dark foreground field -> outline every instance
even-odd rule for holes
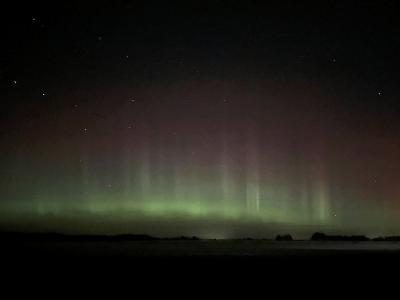
[[[282,285],[288,282],[294,282],[313,286],[318,282],[328,285],[337,283],[353,285],[356,279],[375,281],[386,277],[397,278],[388,275],[400,267],[400,242],[372,242],[286,241],[252,240],[140,240],[136,241],[82,240],[25,240],[9,240],[2,244],[2,271],[15,281],[22,280],[46,282],[55,281],[57,285],[72,282],[112,282],[129,286],[142,282],[148,284],[153,282],[173,284],[174,288],[186,286],[216,285],[222,287],[227,283],[231,289],[235,282],[249,286],[256,285],[260,288],[266,283],[277,282]],[[274,286],[267,285],[268,290]]]
[[[28,240],[7,241],[2,245],[3,256],[9,257],[9,261],[42,263],[55,262],[61,263],[69,260],[78,261],[98,261],[100,265],[112,261],[139,262],[151,264],[155,262],[176,263],[190,261],[195,264],[199,262],[229,262],[237,265],[245,263],[291,264],[302,263],[311,265],[316,262],[322,262],[326,265],[334,264],[361,263],[366,265],[371,264],[383,264],[388,262],[393,263],[400,259],[400,242],[381,242],[367,241],[363,242],[341,241],[280,241],[258,240],[139,240],[135,241],[117,240]]]
[[[331,256],[335,256],[382,255],[400,256],[400,242],[379,242],[367,241],[363,242],[329,241],[282,241],[256,240],[151,240],[149,241],[15,241],[3,246],[3,250],[8,250],[21,258],[45,257],[50,258],[64,257],[87,258],[95,257],[110,258],[122,257],[129,258],[201,258],[205,257],[214,258],[220,257],[243,258],[269,258],[273,260],[279,258],[306,258]]]

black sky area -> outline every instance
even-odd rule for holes
[[[55,94],[67,93],[72,90],[129,84],[157,82],[169,82],[180,79],[207,80],[218,79],[229,80],[240,79],[258,81],[265,79],[271,80],[277,85],[284,85],[288,81],[298,80],[306,84],[322,86],[335,96],[338,106],[344,105],[345,109],[385,118],[387,122],[395,121],[398,110],[396,90],[399,61],[397,50],[399,46],[397,8],[396,2],[384,1],[325,1],[321,2],[299,1],[228,1],[174,2],[162,3],[150,1],[99,1],[95,3],[33,1],[25,3],[3,4],[2,13],[1,86],[3,103],[2,128],[9,133],[17,119],[8,117],[34,105],[37,110],[65,109],[63,100],[46,103],[40,96],[42,90]],[[18,80],[17,92],[12,84],[13,80]],[[378,92],[384,93],[384,99],[379,97]]]
[[[271,76],[281,80],[287,77],[291,79],[318,80],[325,84],[337,84],[336,89],[351,85],[367,94],[369,89],[382,89],[396,84],[398,33],[397,7],[394,2],[382,1],[322,1],[319,6],[316,2],[278,1],[231,1],[173,2],[100,1],[93,4],[76,2],[60,3],[34,1],[30,3],[18,3],[3,6],[2,84],[4,89],[9,86],[9,81],[17,78],[28,81],[32,89],[45,80],[47,84],[51,73],[54,87],[83,84],[88,81],[99,85],[132,81],[132,73],[127,76],[126,71],[133,66],[138,69],[137,77],[142,80],[151,80],[191,76],[197,78],[202,76],[260,78]],[[377,102],[365,96],[363,103],[372,105]],[[128,52],[132,61],[127,65],[123,59]],[[336,68],[330,67],[333,59],[338,63]]]

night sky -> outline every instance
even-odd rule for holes
[[[317,230],[333,233],[377,235],[400,233],[400,106],[399,102],[400,32],[399,10],[394,1],[240,1],[166,1],[162,3],[149,1],[97,1],[88,5],[73,0],[64,3],[32,1],[27,4],[20,3],[1,5],[0,88],[0,229],[35,230],[74,233],[144,233],[162,236],[193,235],[204,237],[264,237],[287,232],[301,238]]]

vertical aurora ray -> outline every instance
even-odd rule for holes
[[[232,172],[230,169],[232,165],[231,159],[228,150],[229,148],[225,130],[223,130],[221,140],[222,145],[220,149],[221,157],[219,163],[220,167],[221,193],[221,205],[222,210],[226,210],[226,207],[234,200],[233,196],[234,184],[232,176]]]
[[[258,150],[257,131],[252,127],[247,134],[246,155],[246,204],[248,212],[253,213],[260,213],[260,186],[259,155]]]

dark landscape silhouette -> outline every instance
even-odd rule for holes
[[[91,235],[87,234],[79,235],[73,235],[57,233],[42,233],[6,232],[2,232],[0,235],[0,240],[9,242],[28,241],[43,241],[52,242],[50,241],[58,242],[62,241],[69,242],[86,242],[95,241],[107,242],[130,241],[143,241],[166,240],[188,240],[190,241],[199,240],[201,239],[195,236],[187,237],[189,236],[170,237],[162,238],[156,237],[146,234],[127,234],[105,235]]]
[[[52,232],[13,232],[5,231],[0,233],[0,240],[4,242],[31,242],[29,241],[40,242],[44,241],[51,242],[115,242],[119,241],[123,242],[138,241],[186,241],[217,240],[215,239],[201,238],[197,236],[158,237],[147,234],[117,234],[113,235],[91,234],[67,234]],[[320,232],[316,232],[310,236],[309,241],[334,241],[349,242],[353,241],[390,242],[400,242],[400,236],[382,236],[370,238],[364,235],[330,235]],[[240,239],[222,239],[225,240],[259,241],[307,241],[303,239],[297,240],[293,238],[291,234],[278,234],[275,239],[267,238],[256,238],[248,237]]]
[[[6,264],[13,269],[17,266],[25,269],[36,270],[44,267],[51,270],[62,268],[78,268],[85,266],[94,272],[118,272],[122,269],[145,270],[172,268],[196,270],[202,269],[208,271],[223,268],[227,273],[262,267],[273,272],[284,272],[289,269],[294,270],[306,270],[311,267],[321,270],[340,268],[340,271],[350,267],[358,269],[391,265],[400,259],[400,236],[395,236],[368,238],[361,235],[338,236],[315,232],[309,239],[297,240],[288,233],[277,235],[275,239],[267,238],[258,239],[249,237],[240,239],[205,239],[195,236],[157,237],[146,234],[92,235],[74,235],[57,233],[23,232],[0,232],[0,239],[1,243],[0,251]]]
[[[371,240],[367,237],[363,235],[353,235],[349,236],[343,235],[327,235],[323,233],[317,232],[313,234],[311,238],[312,241],[367,241]]]

